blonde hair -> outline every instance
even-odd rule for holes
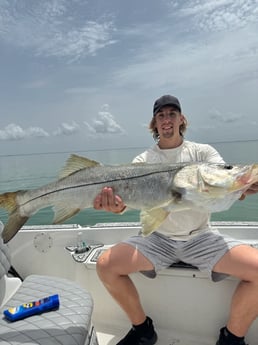
[[[153,116],[149,125],[150,132],[151,132],[153,137],[155,141],[158,141],[159,139],[159,134],[156,127],[156,121],[155,116]],[[188,122],[184,114],[180,114],[182,117],[183,115],[183,123],[180,125],[179,130],[181,136],[184,137],[184,133],[185,133],[187,128]]]

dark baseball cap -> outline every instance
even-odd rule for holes
[[[162,107],[170,105],[176,107],[181,113],[181,106],[179,100],[175,97],[171,95],[166,95],[162,96],[158,99],[155,102],[153,108],[153,116],[154,116],[160,111]]]

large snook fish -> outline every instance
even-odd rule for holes
[[[80,156],[71,155],[66,164],[61,174],[60,179],[37,189],[4,193],[0,195],[0,207],[5,208],[10,214],[2,234],[3,239],[6,244],[26,222],[28,218],[41,209],[52,205],[54,209],[54,224],[60,223],[76,214],[83,209],[92,207],[94,198],[105,185],[113,188],[115,193],[121,196],[128,208],[141,209],[142,235],[148,235],[158,227],[165,219],[171,210],[179,210],[200,207],[212,212],[216,212],[228,209],[250,185],[258,181],[258,164],[248,165],[222,165],[202,163],[168,164],[132,164],[116,166],[104,166],[96,162]]]

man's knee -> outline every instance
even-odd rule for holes
[[[110,266],[111,266],[107,255],[105,251],[98,259],[96,265],[96,269],[99,276],[99,277],[103,277],[107,271],[108,272],[110,270]]]

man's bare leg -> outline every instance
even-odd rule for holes
[[[134,284],[128,275],[133,272],[137,272],[141,270],[152,270],[153,266],[148,259],[141,254],[131,245],[121,243],[113,247],[101,255],[97,264],[97,271],[101,280],[109,292],[125,312],[133,325],[137,325],[142,323],[145,321],[146,317],[145,313],[141,304],[139,295]]]
[[[241,280],[232,298],[231,307],[227,327],[230,332],[239,337],[245,336],[252,323],[258,317],[258,250],[254,248],[244,245],[240,245],[233,248],[223,256],[221,260],[215,265],[214,270],[216,272],[227,273],[240,279]]]

